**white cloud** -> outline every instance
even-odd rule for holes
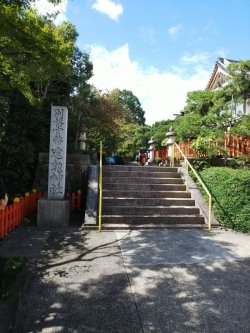
[[[228,51],[222,47],[212,52],[205,52],[197,51],[194,53],[187,53],[182,56],[181,61],[183,64],[190,65],[200,64],[207,65],[211,64],[211,61],[214,61],[214,58],[217,57],[226,57],[228,53]]]
[[[182,24],[178,24],[180,25],[173,26],[168,29],[168,32],[171,37],[174,37],[178,35],[183,29],[183,28]]]
[[[153,67],[145,69],[136,61],[131,60],[129,53],[129,46],[126,44],[121,47],[112,51],[108,51],[105,47],[93,45],[90,48],[90,57],[94,67],[94,76],[91,81],[99,90],[111,90],[117,88],[131,90],[139,99],[145,112],[146,120],[147,124],[151,124],[157,121],[174,118],[173,114],[178,113],[184,107],[186,99],[187,92],[200,89],[204,89],[212,72],[207,71],[200,66],[194,67],[194,74],[187,78],[183,76],[181,70],[169,71],[162,72]]]
[[[37,9],[38,13],[42,15],[51,14],[49,15],[57,13],[55,12],[59,12],[59,13],[54,21],[56,23],[54,24],[59,24],[67,20],[66,15],[68,0],[62,0],[61,3],[59,3],[55,5],[51,3],[46,0],[36,0],[32,5],[33,8]]]
[[[119,16],[123,13],[123,6],[120,4],[113,2],[115,1],[109,0],[96,0],[94,4],[92,5],[92,9],[94,9],[99,12],[105,14],[111,19],[117,21],[118,21]]]
[[[195,52],[197,53],[193,54],[188,53],[184,55],[181,59],[182,62],[188,64],[200,64],[198,63],[206,64],[208,63],[211,56],[211,54],[207,52]]]

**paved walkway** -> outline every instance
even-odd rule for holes
[[[249,333],[250,323],[250,236],[219,229],[213,231],[184,229],[129,231],[85,232],[76,228],[49,232],[38,230],[34,227],[17,230],[7,237],[0,245],[0,257],[10,253],[14,255],[35,255],[34,259],[30,261],[27,279],[19,306],[14,333],[61,332],[66,333],[103,332],[164,332]],[[26,240],[20,244],[21,239]]]

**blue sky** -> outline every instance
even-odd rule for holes
[[[222,57],[237,60],[250,59],[250,45],[249,41],[250,31],[250,0],[244,0],[90,0],[66,0],[58,7],[61,12],[57,20],[67,19],[75,25],[79,34],[78,44],[81,49],[89,53],[94,66],[94,77],[90,80],[99,90],[110,90],[115,88],[131,90],[139,99],[145,111],[146,121],[149,125],[160,120],[171,118],[184,107],[187,91],[205,89],[217,58]],[[52,10],[45,4],[45,0],[40,0],[43,9]]]

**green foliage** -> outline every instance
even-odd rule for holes
[[[203,170],[209,167],[210,165],[210,159],[206,158],[195,158],[197,159],[192,159],[191,163],[195,168],[198,172],[199,171]]]
[[[27,260],[24,258],[17,258],[13,257],[11,258],[0,258],[0,268],[1,266],[0,275],[0,300],[3,300],[12,296],[11,290],[15,283],[17,276],[23,268]]]
[[[213,92],[209,91],[204,91],[198,90],[200,91],[193,91],[188,93],[187,96],[187,104],[185,107],[185,111],[189,113],[194,113],[199,114],[202,116],[206,115],[213,104]]]
[[[213,133],[210,133],[210,135],[205,137],[199,136],[192,143],[190,147],[192,149],[196,150],[200,154],[207,157],[209,159],[218,155],[218,150],[225,156],[227,156],[227,150],[224,149],[224,140],[217,135],[213,135]]]
[[[96,91],[94,97],[92,97],[93,103],[90,107],[87,113],[87,116],[84,121],[89,130],[88,137],[91,151],[99,151],[100,140],[103,142],[103,148],[108,157],[116,152],[122,141],[123,130],[123,126],[125,123],[125,115],[124,110],[111,99],[110,99],[108,94],[101,94]]]
[[[217,150],[213,143],[212,139],[199,136],[198,137],[198,138],[192,142],[190,148],[196,150],[201,154],[206,155],[211,158],[211,157],[216,155],[216,152]]]
[[[243,112],[245,116],[246,112],[246,102],[248,97],[249,99],[250,95],[250,60],[245,60],[247,61],[242,61],[230,64],[228,67],[228,69],[230,76],[230,85],[229,85],[234,94],[234,96],[242,99],[244,103],[244,110]]]
[[[6,4],[3,4],[0,8],[0,88],[6,91],[13,89],[20,91],[31,104],[35,104],[47,98],[47,96],[53,83],[58,83],[58,78],[62,81],[69,75],[72,70],[70,61],[73,55],[74,49],[74,45],[77,35],[74,26],[67,22],[63,23],[62,25],[56,26],[46,17],[37,15],[35,11],[25,7]]]
[[[93,151],[98,151],[100,142],[102,141],[107,156],[114,154],[122,156],[126,160],[133,160],[139,149],[143,148],[147,148],[147,143],[150,136],[148,126],[140,125],[141,121],[137,121],[138,112],[135,118],[134,119],[131,115],[136,108],[139,113],[137,108],[138,104],[137,103],[138,99],[130,92],[116,89],[105,94],[99,92],[95,90],[92,91],[93,94],[88,98],[89,104],[83,111],[85,115],[84,121],[89,129],[88,135],[90,142],[90,146]],[[76,98],[80,95],[78,94]]]
[[[74,27],[70,23],[66,22],[59,26],[55,26],[48,18],[39,16],[28,7],[29,2],[24,5],[7,4],[4,2],[0,9],[0,87],[1,91],[0,104],[0,174],[7,186],[9,195],[14,195],[31,189],[39,152],[48,152],[50,123],[50,114],[51,104],[67,105],[69,109],[68,144],[68,151],[72,152],[77,144],[78,131],[85,111],[90,103],[91,88],[86,82],[92,75],[93,65],[89,60],[89,56],[74,46],[77,34]]]
[[[175,121],[167,120],[157,122],[150,127],[145,125],[145,113],[141,106],[139,99],[130,91],[116,89],[106,94],[101,93],[87,83],[93,74],[93,65],[89,59],[89,55],[80,51],[75,45],[77,33],[74,27],[68,21],[56,27],[49,17],[39,16],[35,11],[30,9],[30,0],[14,0],[10,2],[0,0],[0,127],[0,173],[11,191],[17,193],[29,190],[32,184],[39,151],[48,151],[50,120],[50,103],[69,106],[68,141],[68,153],[77,152],[79,132],[82,123],[86,124],[89,130],[88,137],[91,152],[99,151],[99,143],[103,142],[104,150],[107,155],[118,154],[126,161],[133,160],[139,149],[148,149],[148,141],[153,135],[158,149],[171,125],[177,133],[177,141],[186,141],[190,139],[196,139],[194,146],[210,157],[217,153],[212,140],[221,136],[224,124],[227,119],[232,92],[235,96],[235,101],[241,93],[246,101],[249,90],[249,63],[245,62],[230,67],[232,82],[227,88],[217,92],[197,91],[189,92],[184,117],[178,117]],[[245,116],[243,121],[232,128],[232,133],[243,135],[250,137],[249,128],[250,128],[249,117]],[[50,0],[56,3],[61,0]]]
[[[176,140],[184,142],[188,140],[188,139],[192,139],[196,138],[199,134],[201,134],[203,129],[202,126],[202,118],[200,114],[186,114],[185,116],[177,118],[174,123],[173,127],[177,134],[177,136]]]
[[[213,91],[193,91],[188,93],[187,100],[183,116],[178,117],[174,120],[173,127],[177,134],[177,141],[186,141],[189,139],[195,139],[199,136],[205,137],[209,136],[213,133],[219,134],[219,132],[223,133],[225,131],[233,112],[235,105],[243,102],[244,110],[244,115],[246,112],[246,106],[247,100],[250,96],[250,60],[247,60],[233,63],[229,65],[228,69],[230,76],[230,82],[224,87],[219,90]],[[241,122],[237,123],[233,128],[232,133],[249,137],[249,126],[248,121],[245,117]]]
[[[122,128],[120,145],[117,151],[117,153],[123,156],[126,161],[131,161],[135,159],[135,157],[141,149],[147,149],[150,135],[150,127],[145,125],[146,126],[141,126],[137,124],[131,123],[126,123]]]
[[[150,126],[145,125],[143,126],[138,126],[136,127],[134,132],[130,134],[130,137],[133,138],[137,151],[141,149],[147,149],[148,147],[148,142],[151,136],[151,130]]]
[[[250,231],[250,217],[249,213],[250,211],[250,170],[246,169],[234,169],[226,167],[221,168],[219,167],[212,167],[201,171],[200,174],[210,190],[214,198],[213,203],[213,208],[217,217],[222,224],[235,230],[246,232]]]
[[[89,60],[89,56],[88,54],[83,52],[77,47],[75,47],[73,56],[71,59],[72,75],[70,79],[70,81],[71,93],[75,95],[73,96],[79,95],[82,97],[86,95],[86,94],[89,95],[91,90],[91,86],[86,82],[93,76],[93,66],[92,62]]]
[[[237,224],[240,226],[242,226],[242,228],[238,229],[244,232],[249,232],[250,230],[250,203],[246,205],[245,205],[239,213],[237,217]]]
[[[41,112],[40,108],[35,108],[26,102],[26,98],[17,91],[13,91],[13,94],[10,94],[5,112],[1,112],[3,122],[0,126],[0,173],[8,189],[8,193],[14,195],[31,189],[39,151],[48,151],[49,137],[50,108],[47,108],[47,112]]]
[[[10,5],[20,7],[26,8],[29,7],[32,2],[34,2],[34,0],[0,0],[0,5]],[[62,2],[62,0],[49,0],[47,1],[54,4],[58,4]]]
[[[71,63],[73,70],[73,74],[69,81],[70,85],[71,94],[67,102],[68,107],[69,111],[68,128],[68,144],[67,148],[69,153],[77,152],[79,142],[78,142],[80,127],[86,123],[86,118],[91,117],[91,111],[94,107],[98,106],[98,100],[99,98],[91,85],[89,85],[87,81],[92,77],[93,73],[93,64],[90,62],[88,54],[82,52],[76,47],[72,61],[71,59]]]
[[[173,121],[171,120],[161,120],[163,121],[155,122],[151,127],[151,132],[148,138],[148,142],[150,138],[151,137],[153,136],[156,143],[156,148],[158,149],[161,147],[162,141],[165,137],[166,139],[166,134],[169,130],[172,125]]]
[[[234,125],[231,129],[231,133],[236,135],[240,135],[245,137],[250,138],[250,116],[248,115],[244,116],[243,116],[241,121]]]
[[[139,125],[145,125],[145,116],[144,118],[145,113],[141,106],[141,104],[139,100],[132,92],[128,90],[123,90],[115,89],[109,93],[108,96],[113,102],[121,107],[125,112],[127,122],[131,122],[135,123]]]

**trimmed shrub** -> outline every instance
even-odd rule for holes
[[[246,169],[234,169],[227,167],[211,167],[201,171],[200,174],[213,196],[213,209],[218,220],[224,225],[238,231],[246,232],[250,232],[250,170]]]
[[[17,276],[21,271],[25,265],[25,264],[27,260],[26,258],[19,258],[11,257],[9,258],[0,258],[0,268],[1,266],[0,275],[0,301],[1,301],[8,298],[12,296],[11,294],[13,287],[15,284]]]

